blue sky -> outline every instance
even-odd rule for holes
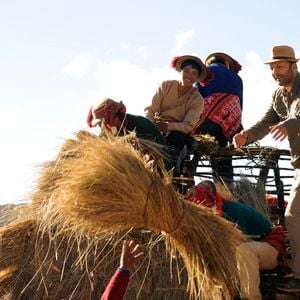
[[[253,0],[249,1],[244,0],[213,1],[142,0],[114,1],[91,0],[83,1],[47,0],[41,1],[1,0],[0,5],[0,134],[1,138],[0,157],[0,203],[13,202],[28,198],[27,194],[34,189],[39,170],[37,165],[54,157],[63,141],[77,131],[86,128],[85,120],[89,106],[101,97],[106,96],[122,100],[127,106],[128,112],[143,115],[143,108],[149,104],[158,83],[163,80],[176,77],[177,73],[169,68],[171,58],[176,55],[195,54],[204,60],[208,54],[216,51],[231,54],[243,65],[241,76],[244,82],[244,123],[246,127],[254,123],[262,114],[271,99],[272,91],[276,86],[267,67],[263,62],[269,58],[272,46],[283,44],[291,45],[300,57],[300,41],[298,35],[298,1]],[[288,147],[286,143],[275,143],[269,138],[264,142],[282,148]]]

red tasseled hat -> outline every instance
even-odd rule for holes
[[[117,102],[111,99],[107,98],[101,100],[98,104],[93,105],[90,109],[87,118],[87,125],[90,127],[94,127],[98,125],[103,121],[105,127],[108,129],[116,125],[114,121],[117,114],[118,113],[124,114],[126,113],[126,109],[125,105],[121,102]]]

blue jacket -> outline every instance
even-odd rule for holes
[[[255,237],[252,239],[260,239],[266,237],[272,230],[272,223],[263,215],[254,208],[245,204],[239,202],[235,202],[226,200],[223,200],[222,211],[223,217],[232,222],[236,224],[239,229],[243,231],[244,234]]]
[[[221,64],[215,63],[208,66],[207,67],[209,71],[213,73],[213,79],[206,85],[202,87],[200,83],[196,83],[196,86],[200,92],[204,99],[212,94],[217,93],[229,93],[238,96],[240,100],[241,108],[243,107],[243,84],[242,80],[238,74],[234,71],[230,70],[225,66]]]

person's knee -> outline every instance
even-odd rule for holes
[[[171,146],[178,150],[182,150],[185,145],[189,148],[194,142],[194,138],[189,135],[185,133],[178,131],[170,131],[166,137],[167,143]]]

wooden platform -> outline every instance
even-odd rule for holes
[[[201,146],[197,146],[197,143],[188,153],[184,161],[184,168],[182,176],[182,181],[188,182],[197,179],[201,180],[206,179],[214,179],[214,176],[219,173],[216,168],[217,162],[228,158],[232,160],[234,181],[245,177],[254,182],[260,181],[265,185],[266,193],[270,194],[277,195],[278,199],[278,205],[280,208],[284,207],[284,199],[289,195],[293,177],[294,175],[294,170],[290,163],[290,154],[289,150],[273,148],[271,147],[245,147],[239,150],[226,148],[220,148],[213,152],[208,153],[207,149],[201,152]]]

